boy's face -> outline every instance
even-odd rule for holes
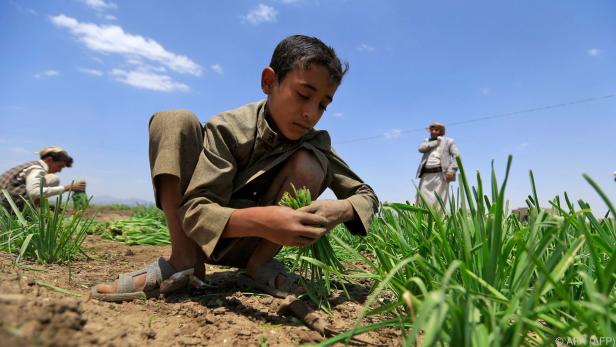
[[[48,166],[48,173],[57,173],[61,172],[63,168],[65,168],[67,163],[65,161],[59,160],[54,160],[50,157],[48,157],[44,160]]]
[[[278,81],[276,73],[269,66],[262,71],[262,89],[268,96],[268,108],[270,116],[280,133],[286,138],[294,141],[299,139],[316,125],[327,107],[333,100],[338,84],[330,78],[330,74],[326,68],[318,64],[311,64],[309,68],[297,67],[287,73],[282,81]]]

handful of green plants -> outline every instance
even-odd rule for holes
[[[80,210],[86,209],[89,205],[89,199],[86,194],[85,191],[77,191],[72,194],[73,209]]]
[[[341,280],[344,268],[341,262],[338,260],[327,235],[323,235],[318,241],[309,246],[298,249],[294,266],[304,278],[310,278],[311,284],[303,283],[307,294],[314,303],[326,311],[329,311],[329,304],[328,300],[331,290],[331,275]],[[298,209],[311,204],[312,200],[310,191],[304,187],[298,190],[292,185],[293,195],[286,191],[279,203],[279,205]]]

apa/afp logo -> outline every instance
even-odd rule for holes
[[[606,337],[586,336],[582,336],[578,337],[556,337],[555,340],[557,346],[616,346],[616,339],[613,337],[604,336]]]

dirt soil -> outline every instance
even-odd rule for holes
[[[160,256],[169,256],[170,246],[130,246],[91,235],[83,242],[89,258],[73,262],[70,268],[66,265],[30,263],[22,260],[19,267],[14,265],[12,255],[0,253],[0,346],[248,346],[289,346],[318,343],[324,339],[320,334],[307,328],[294,317],[277,314],[282,300],[261,294],[242,292],[236,285],[237,269],[208,266],[206,277],[207,290],[179,293],[168,297],[123,303],[106,303],[89,298],[90,288],[96,284],[114,280],[118,273],[132,271],[148,264]],[[350,287],[351,300],[340,294],[332,299],[333,315],[320,314],[336,331],[344,331],[353,327],[369,291],[369,283],[364,282]],[[366,346],[375,345],[399,346],[401,342],[400,331],[386,329],[360,335]],[[107,216],[99,212],[97,219],[108,221],[125,216]],[[361,324],[371,323],[374,318],[367,318]],[[49,285],[68,291],[63,293]]]

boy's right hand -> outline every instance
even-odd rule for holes
[[[289,246],[304,247],[310,245],[316,241],[327,232],[326,226],[328,222],[326,218],[313,213],[309,213],[282,206],[269,206],[263,208],[268,210],[263,216],[263,229],[265,232],[264,238],[281,245]]]
[[[86,182],[82,180],[77,180],[79,181],[75,181],[70,184],[64,186],[65,191],[72,191],[81,192],[85,191],[86,187]]]

